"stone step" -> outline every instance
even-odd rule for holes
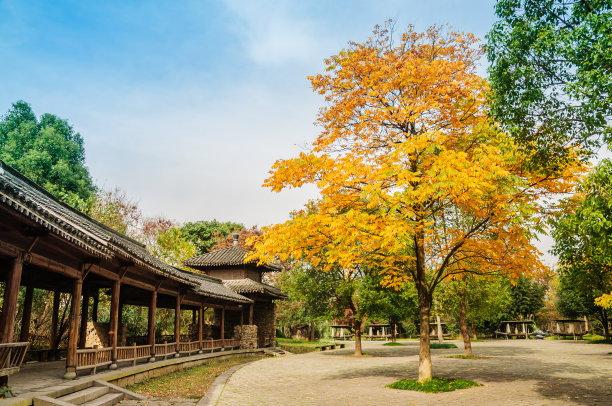
[[[108,393],[110,388],[106,387],[89,387],[58,398],[59,400],[73,404],[78,405],[85,403],[98,398]]]
[[[83,404],[81,406],[111,406],[117,404],[122,401],[124,397],[124,393],[109,393],[103,396],[96,399]]]

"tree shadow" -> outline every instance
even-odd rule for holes
[[[609,368],[599,370],[592,365],[607,365],[611,357],[604,352],[596,354],[578,354],[574,363],[525,357],[538,349],[513,346],[500,348],[483,348],[475,350],[475,354],[490,357],[485,359],[468,359],[444,358],[443,356],[452,354],[432,350],[434,375],[443,377],[468,379],[485,385],[495,383],[524,382],[527,387],[548,399],[569,401],[582,405],[612,405],[612,375]],[[383,377],[395,380],[410,378],[417,379],[418,359],[412,358],[403,363],[396,363],[386,366],[376,365],[325,376],[325,379],[348,379],[374,377]],[[418,349],[408,348],[400,352],[393,347],[386,356],[405,357],[418,354]],[[584,358],[591,358],[588,365],[583,365]],[[455,349],[454,353],[462,353],[462,349]],[[373,353],[385,352],[386,348]]]

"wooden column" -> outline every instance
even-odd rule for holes
[[[119,323],[118,316],[119,318],[119,307],[120,285],[121,284],[120,280],[115,280],[112,288],[111,299],[110,319],[109,338],[109,346],[113,347],[112,354],[112,363],[109,368],[112,369],[117,369],[117,343]]]
[[[149,308],[148,333],[148,341],[151,348],[150,357],[149,361],[151,362],[155,361],[155,331],[156,317],[157,295],[157,290],[154,290],[151,295],[151,299]]]
[[[221,340],[224,340],[225,330],[225,306],[223,306],[221,312]],[[222,344],[224,348],[224,341],[222,341]]]
[[[98,322],[98,315],[99,295],[99,289],[95,287],[93,296],[92,317],[92,322]]]
[[[74,280],[73,285],[69,322],[69,336],[66,363],[66,371],[64,375],[64,379],[76,379],[76,363],[77,341],[79,322],[79,311],[81,298],[82,284],[82,279],[79,277]]]
[[[55,351],[58,346],[58,329],[59,309],[61,294],[59,290],[54,290],[53,302],[52,317],[51,330],[49,344],[51,350]]]
[[[240,310],[240,326],[243,326],[244,324],[244,306],[242,306]]]
[[[86,344],[87,332],[87,325],[89,314],[88,316],[89,304],[89,292],[86,287],[83,291],[83,300],[81,308],[81,322],[79,332],[78,348],[85,348]]]
[[[27,342],[29,338],[29,333],[31,317],[31,313],[33,297],[34,288],[31,286],[27,286],[26,290],[26,294],[24,300],[22,316],[20,337],[19,342]]]
[[[180,341],[180,326],[181,304],[181,296],[177,295],[176,299],[175,314],[175,326],[174,330],[175,336],[175,342],[178,344]],[[178,347],[177,350],[178,352]]]
[[[249,325],[252,325],[253,323],[253,317],[254,307],[254,303],[252,303],[251,305],[250,303],[249,314]]]
[[[0,320],[0,342],[5,343],[12,342],[13,338],[14,328],[17,310],[17,302],[22,273],[23,257],[21,253],[18,257],[14,258],[10,269],[5,287],[4,299],[3,303],[2,314]]]
[[[203,339],[203,324],[204,308],[203,304],[200,304],[199,310],[198,325],[198,341],[201,343]]]

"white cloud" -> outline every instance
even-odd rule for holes
[[[315,24],[297,10],[295,3],[289,8],[287,2],[282,0],[259,2],[247,2],[236,0],[225,0],[226,7],[237,17],[230,27],[238,36],[251,60],[258,64],[266,66],[277,66],[293,62],[302,62],[310,60],[317,47]]]

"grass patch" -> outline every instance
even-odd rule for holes
[[[421,383],[416,380],[406,379],[395,382],[387,386],[388,388],[406,390],[419,391],[429,393],[433,393],[448,392],[460,389],[466,389],[472,387],[481,386],[483,385],[469,380],[461,379],[456,379],[440,377],[433,377],[432,380]]]
[[[430,343],[430,348],[435,349],[440,349],[459,348],[453,343],[441,343],[443,344],[437,343]]]
[[[388,342],[382,345],[385,346],[404,346],[406,345],[401,343],[395,342]]]
[[[442,358],[448,358],[467,359],[486,359],[491,358],[487,356],[469,355],[471,356],[465,355],[448,355],[450,356],[445,356]]]
[[[296,354],[300,354],[305,353],[316,351],[316,346],[322,345],[333,344],[333,342],[324,342],[314,341],[298,340],[282,338],[277,338],[278,346],[282,349],[289,352]]]
[[[226,359],[213,359],[202,365],[169,374],[155,378],[146,380],[137,384],[129,386],[126,389],[151,398],[170,399],[183,398],[198,399],[204,396],[209,387],[218,376],[233,366],[259,360],[268,356],[263,355],[248,355],[244,356],[237,356]]]

